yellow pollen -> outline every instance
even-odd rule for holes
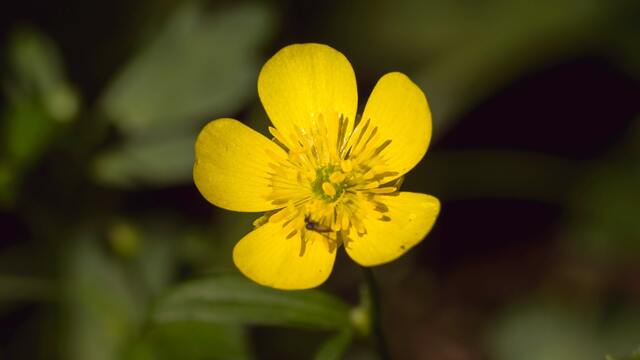
[[[353,167],[351,160],[347,159],[342,161],[340,165],[343,172],[348,173],[352,171]]]
[[[331,197],[332,197],[336,194],[336,190],[334,186],[330,183],[329,182],[325,182],[322,184],[322,188],[325,194]]]
[[[345,180],[345,174],[341,172],[333,172],[329,177],[330,182],[336,184],[341,182]]]

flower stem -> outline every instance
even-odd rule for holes
[[[368,296],[369,296],[371,329],[371,336],[379,356],[381,360],[390,360],[391,358],[389,352],[385,335],[382,328],[380,315],[381,315],[379,292],[378,286],[371,268],[366,267],[362,267],[363,272],[367,289]]]

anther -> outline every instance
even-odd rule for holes
[[[345,174],[341,172],[333,172],[329,177],[330,182],[336,184],[340,183],[345,180]]]
[[[340,165],[343,172],[348,173],[352,171],[353,167],[351,160],[347,159],[342,161]]]
[[[329,182],[325,182],[322,184],[322,188],[324,192],[324,193],[330,197],[332,197],[336,194],[336,190],[334,186],[330,183]]]

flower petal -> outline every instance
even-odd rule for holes
[[[193,173],[195,184],[204,197],[213,204],[219,207],[235,211],[255,212],[266,211],[281,207],[273,204],[267,198],[272,191],[269,178],[269,163],[286,159],[286,153],[280,147],[257,132],[238,121],[233,119],[224,118],[212,121],[200,132],[195,145],[195,161]]]
[[[377,127],[378,137],[381,141],[392,140],[380,154],[385,160],[387,170],[397,172],[399,176],[408,172],[420,161],[426,152],[431,138],[431,113],[425,96],[421,89],[410,80],[406,75],[396,72],[385,74],[378,82],[371,93],[362,117],[362,123],[370,120],[369,130]],[[375,147],[380,144],[370,144]]]
[[[261,285],[287,290],[312,288],[318,286],[326,280],[332,269],[336,254],[335,250],[330,252],[327,241],[319,233],[307,232],[308,242],[305,247],[304,254],[300,257],[301,243],[300,232],[288,239],[282,224],[268,222],[246,235],[235,247],[233,253],[233,261],[243,274]]]
[[[383,264],[396,259],[421,241],[432,228],[440,209],[440,203],[435,197],[425,194],[406,192],[401,192],[396,195],[379,195],[375,199],[389,209],[384,213],[383,220],[369,218],[362,220],[367,233],[359,237],[354,231],[350,232],[349,239],[345,244],[346,251],[353,260],[364,266],[371,266]]]
[[[295,133],[294,127],[307,128],[313,116],[321,114],[327,118],[327,127],[338,127],[337,115],[341,114],[347,118],[348,122],[347,128],[349,132],[352,129],[357,108],[357,89],[355,75],[350,63],[344,55],[331,47],[321,44],[309,43],[291,45],[279,50],[263,67],[258,78],[258,92],[263,105],[268,115],[275,127],[286,135]]]

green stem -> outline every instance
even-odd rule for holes
[[[372,269],[367,267],[362,267],[370,303],[369,313],[371,324],[371,335],[379,356],[381,360],[389,360],[391,359],[388,348],[385,335],[382,328],[380,315],[381,315],[379,291]]]

